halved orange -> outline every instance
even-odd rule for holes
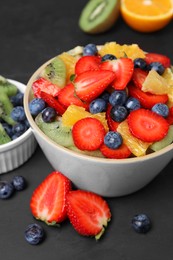
[[[173,16],[173,1],[171,0],[122,0],[121,3],[121,8],[120,6],[122,16],[124,20],[129,26],[135,30],[142,32],[153,32],[159,30],[163,28],[172,20]]]

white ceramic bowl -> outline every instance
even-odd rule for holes
[[[29,159],[34,152],[36,148],[37,144],[36,140],[31,130],[31,128],[29,128],[25,133],[16,139],[6,144],[0,145],[0,174],[8,172],[20,166]],[[14,84],[20,91],[24,93],[26,88],[26,85],[14,80],[8,79],[9,81],[10,82]]]
[[[120,159],[111,159],[91,157],[86,155],[82,155],[61,146],[49,139],[36,125],[29,111],[28,104],[32,97],[32,84],[38,77],[45,66],[49,61],[44,64],[36,71],[28,82],[24,97],[24,104],[25,112],[35,136],[40,146],[48,160],[55,170],[59,170],[71,180],[78,188],[95,192],[106,197],[114,197],[126,195],[134,192],[142,188],[157,176],[173,157],[173,144],[172,144],[161,150],[145,156],[136,158]]]

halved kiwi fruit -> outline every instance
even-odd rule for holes
[[[120,9],[120,0],[90,0],[86,5],[82,11],[79,20],[79,26],[84,32],[92,34],[100,33],[104,32],[112,27],[116,21],[119,15]]]

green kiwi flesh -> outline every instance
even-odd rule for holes
[[[71,128],[69,127],[62,126],[61,121],[58,121],[58,120],[48,123],[47,123],[43,121],[41,113],[40,114],[39,113],[35,119],[35,122],[42,132],[52,140],[58,144],[63,146],[66,147],[73,146],[74,144],[72,136]]]
[[[11,118],[11,114],[13,107],[13,106],[9,98],[5,92],[1,92],[0,97],[0,118],[1,118],[6,122],[11,125],[13,125],[17,123]]]
[[[8,95],[6,96],[10,96],[8,97],[16,95],[18,91],[17,87],[4,78],[5,77],[0,76],[0,93],[4,93]]]
[[[0,124],[0,142],[1,146],[3,144],[5,144],[11,141],[11,139],[6,132],[3,127],[1,123]]]
[[[158,151],[162,149],[167,146],[173,142],[173,125],[170,125],[169,128],[167,135],[161,140],[154,143],[149,147],[154,151]]]
[[[91,151],[81,150],[76,147],[76,146],[67,147],[69,148],[69,149],[78,153],[94,157],[104,158],[104,157],[100,150]]]
[[[119,16],[120,8],[120,0],[90,0],[83,9],[79,18],[79,26],[84,32],[92,34],[95,34],[104,32],[111,28],[115,23]]]
[[[47,64],[42,73],[42,76],[53,83],[54,84],[61,88],[65,86],[66,82],[66,68],[65,64],[60,58],[56,57],[48,64]]]

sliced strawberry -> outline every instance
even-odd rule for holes
[[[81,101],[75,94],[75,88],[73,84],[71,83],[70,83],[63,88],[61,90],[58,95],[58,100],[64,107],[68,107],[68,106],[73,104],[74,105],[80,106],[86,108],[88,108],[89,105]]]
[[[146,53],[145,58],[146,62],[149,64],[153,62],[159,62],[166,68],[170,67],[171,66],[171,62],[170,58],[162,54],[154,53]]]
[[[151,107],[158,103],[166,103],[168,100],[168,96],[166,94],[160,95],[152,94],[148,92],[144,92],[138,88],[133,85],[134,84],[129,84],[128,86],[129,96],[131,96],[137,98],[142,106],[142,107],[150,109],[153,108]]]
[[[116,75],[116,77],[112,85],[116,90],[121,90],[125,89],[127,85],[131,79],[133,73],[134,67],[133,61],[131,59],[127,58],[121,58],[119,59],[106,61],[101,63],[100,68],[103,70],[108,70],[113,71]]]
[[[119,124],[120,123],[115,121],[111,118],[110,113],[112,106],[111,107],[110,102],[107,107],[106,114],[107,123],[109,128],[109,130],[114,131],[116,131]]]
[[[75,78],[74,82],[76,94],[81,100],[89,102],[91,101],[100,95],[109,85],[115,78],[115,73],[111,71],[105,70],[96,70],[94,71],[87,71],[82,73]]]
[[[55,97],[56,96],[57,96],[61,89],[62,88],[60,88],[56,85],[45,79],[41,77],[42,78],[40,78],[33,82],[32,87],[35,97],[40,98],[41,96],[40,97],[40,92],[42,91],[51,95]]]
[[[98,70],[99,68],[99,66],[101,62],[101,57],[97,56],[82,56],[77,62],[75,66],[75,74],[78,75],[86,71],[94,70]]]
[[[108,205],[106,201],[100,196],[92,192],[79,190],[74,190],[76,191],[70,191],[67,196],[67,213],[70,221],[74,228],[80,235],[87,236],[95,236],[96,239],[99,239],[105,230],[105,228],[110,220],[111,218],[111,213]]]
[[[66,109],[56,98],[49,94],[45,92],[40,91],[42,92],[40,92],[40,97],[51,107],[55,109],[58,114],[61,115],[65,112]]]
[[[54,225],[63,221],[67,217],[66,204],[66,197],[68,193],[71,189],[71,183],[69,179],[59,172],[57,171],[53,171],[55,172],[50,173],[44,180],[34,191],[31,198],[30,203],[30,207],[32,214],[35,218],[45,222],[49,225]]]
[[[131,152],[125,144],[123,143],[119,148],[115,149],[111,149],[104,144],[102,144],[101,148],[100,146],[100,150],[105,157],[112,159],[121,159],[128,158],[131,154]]]
[[[155,113],[150,110],[141,108],[142,109],[135,110],[130,113],[128,117],[128,122],[129,128],[132,134],[137,138],[145,142],[154,142],[158,141],[162,139],[166,136],[168,132],[169,126],[168,122],[161,116],[156,113]]]
[[[134,82],[135,86],[139,88],[140,89],[142,89],[142,86],[148,74],[148,72],[143,70],[139,68],[135,68],[132,76],[132,81]]]
[[[100,147],[103,142],[105,133],[105,129],[103,125],[98,119],[94,118],[87,117],[77,121],[74,125],[72,129],[72,137],[73,135],[74,144],[81,150],[85,150],[92,151],[96,150]]]

